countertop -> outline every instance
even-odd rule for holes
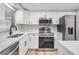
[[[16,38],[5,38],[10,35],[8,34],[10,33],[8,33],[4,35],[4,33],[1,37],[0,35],[0,52],[4,50],[13,44],[18,41],[23,37],[30,34],[39,34],[37,33],[32,33],[20,32],[14,32],[13,36],[15,34],[17,34],[21,33],[19,34],[23,33],[25,34],[21,36]],[[57,32],[57,34],[58,34],[58,33]]]
[[[20,35],[21,33],[25,34],[21,36],[16,38],[5,38],[9,35],[5,35],[2,37],[0,37],[0,52],[4,50],[13,44],[18,41],[23,37],[29,33],[25,33],[21,32]],[[14,33],[13,35],[17,33],[19,34],[19,32]]]
[[[75,55],[79,55],[79,41],[56,41],[59,43],[63,46],[68,50],[74,54]]]

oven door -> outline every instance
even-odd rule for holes
[[[54,48],[54,37],[39,37],[39,48]]]

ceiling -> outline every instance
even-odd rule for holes
[[[79,8],[79,3],[21,3],[21,6],[26,9],[33,11],[55,11],[53,12],[62,11],[77,11]]]

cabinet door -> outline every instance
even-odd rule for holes
[[[48,12],[46,13],[47,17],[48,18],[52,18],[53,17],[52,12]]]
[[[1,20],[2,13],[1,10],[2,12],[1,7],[1,3],[0,5],[0,18]]]
[[[38,46],[38,35],[33,34],[31,37],[30,48],[38,48],[39,44]]]
[[[28,42],[28,48],[31,48],[32,44],[31,41],[32,43],[31,38],[33,36],[29,35]]]
[[[5,19],[5,5],[4,4],[0,4],[0,19],[3,20]]]
[[[28,37],[26,37],[22,38],[19,42],[19,54],[21,55],[25,55],[28,49]]]
[[[30,24],[39,24],[39,20],[38,22],[39,18],[39,17],[37,13],[31,13]]]
[[[52,18],[52,24],[59,24],[59,18]]]
[[[30,12],[28,11],[22,10],[18,10],[17,12],[16,10],[15,16],[15,20],[16,24],[30,24]]]
[[[18,24],[23,24],[23,11],[22,10],[18,10],[17,12],[16,10],[15,17],[15,23]]]
[[[39,24],[39,19],[44,17],[45,15],[45,13],[43,12],[31,12],[31,20],[30,18],[31,22],[30,20],[31,24]]]
[[[30,12],[28,11],[24,11],[23,23],[26,24],[30,24]]]

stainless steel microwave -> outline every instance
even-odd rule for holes
[[[51,24],[52,22],[52,18],[48,19],[42,18],[39,19],[39,24]]]

